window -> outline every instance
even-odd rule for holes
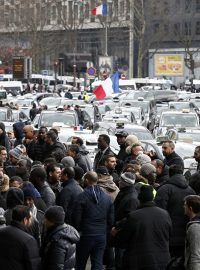
[[[51,20],[55,21],[56,19],[56,7],[54,4],[51,8]]]
[[[195,30],[196,34],[196,35],[200,35],[200,21],[197,21],[196,24],[196,32]]]
[[[180,9],[181,6],[180,3],[181,0],[176,0],[175,3],[175,7],[177,10]]]
[[[169,3],[168,2],[164,2],[164,14],[167,15],[168,15],[170,11],[169,7]]]
[[[200,0],[196,0],[196,12],[198,12],[199,14],[200,10]]]
[[[164,27],[164,33],[167,34],[169,33],[169,25],[165,24]]]
[[[180,24],[181,23],[176,23],[178,24],[174,24],[174,34],[180,34],[181,29]]]
[[[120,16],[123,16],[124,14],[125,9],[124,8],[124,3],[125,5],[124,1],[121,1],[120,4]]]
[[[155,23],[153,27],[154,28],[154,32],[157,33],[159,31],[159,27],[160,27],[159,23]]]
[[[185,35],[190,36],[191,34],[191,22],[186,22],[185,21],[184,26]]]
[[[192,2],[191,0],[185,0],[185,10],[188,14],[189,13],[191,12]]]

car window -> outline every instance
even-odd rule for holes
[[[63,113],[58,113],[54,112],[56,113],[46,113],[41,115],[41,124],[42,126],[46,126],[48,127],[53,125],[53,123],[63,123],[64,125],[71,126],[76,126],[76,122],[75,115],[71,114]]]
[[[196,116],[193,114],[163,114],[161,120],[160,126],[168,126],[185,127],[196,127],[198,125],[198,121]]]

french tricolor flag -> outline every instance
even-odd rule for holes
[[[111,94],[120,92],[119,91],[119,76],[118,72],[117,72],[112,75],[112,76],[107,78],[102,84],[96,87],[93,91],[93,92],[96,96],[97,101],[98,100],[103,99],[107,96],[111,96]]]
[[[91,13],[94,15],[106,15],[108,10],[107,8],[107,4],[105,3],[91,10]]]

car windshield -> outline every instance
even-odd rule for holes
[[[65,125],[70,126],[74,126],[76,125],[75,116],[76,115],[64,113],[53,112],[55,113],[46,113],[41,115],[41,125],[49,127],[53,125],[53,123],[63,123]]]
[[[168,126],[185,127],[194,127],[198,126],[198,120],[195,114],[163,114],[162,117],[160,126]]]

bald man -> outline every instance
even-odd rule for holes
[[[23,143],[26,147],[28,153],[29,152],[28,149],[29,147],[30,149],[30,145],[33,140],[34,136],[34,129],[31,125],[27,125],[23,128],[24,138]]]

